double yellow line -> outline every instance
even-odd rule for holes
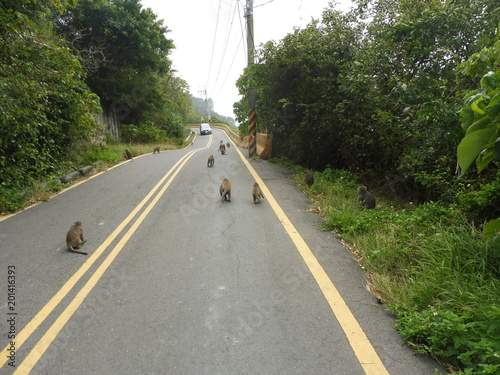
[[[89,269],[154,195],[159,188],[160,190],[98,268],[30,352],[13,374],[28,374],[48,348],[115,259],[126,244],[168,188],[177,175],[191,157],[201,148],[190,152],[179,160],[107,239],[102,243],[94,253],[22,330],[15,338],[17,351],[32,334],[54,310],[58,304],[62,301]],[[347,305],[313,253],[279,205],[260,177],[236,146],[235,149],[250,173],[260,185],[264,192],[269,203],[299,252],[314,278],[343,330],[357,358],[365,373],[369,375],[382,374],[389,374],[375,350]],[[7,344],[0,357],[0,368],[4,366],[8,359],[7,355],[9,346]],[[211,136],[205,149],[211,146]]]
[[[16,335],[15,344],[17,351],[33,333],[45,320],[68,294],[78,282],[103,253],[142,209],[154,195],[159,188],[160,190],[98,268],[47,331],[17,368],[14,374],[28,374],[48,348],[56,337],[100,279],[105,272],[168,188],[177,175],[191,157],[202,149],[196,149],[186,154],[174,165],[130,214],[96,250],[79,269],[21,331]],[[0,357],[0,368],[4,366],[8,359],[9,345],[6,345]],[[210,137],[206,149],[210,146],[213,137]]]

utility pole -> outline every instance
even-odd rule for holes
[[[211,123],[211,119],[210,106],[208,99],[208,96],[206,88],[205,90],[201,91],[198,92],[201,94],[205,94],[205,101],[207,105],[207,108],[208,122]]]
[[[250,140],[249,145],[249,157],[254,157],[256,154],[256,118],[257,118],[255,109],[256,103],[256,94],[253,88],[249,87],[248,90],[248,131]],[[254,41],[253,18],[253,0],[247,0],[246,7],[247,29],[247,40],[248,62],[248,66],[254,65],[254,48],[255,50]]]

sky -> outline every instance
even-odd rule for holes
[[[222,115],[234,118],[233,103],[241,100],[235,83],[248,63],[245,12],[246,0],[141,0],[143,8],[150,8],[170,31],[166,35],[167,39],[172,39],[176,47],[170,55],[176,75],[188,82],[192,96],[203,98],[211,98],[214,103],[214,111]],[[270,40],[279,41],[296,28],[304,28],[314,19],[320,19],[324,9],[329,7],[330,0],[253,0],[253,14],[255,49]],[[351,0],[336,0],[335,10],[348,11],[351,5]]]

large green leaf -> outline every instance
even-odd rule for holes
[[[473,133],[477,131],[488,127],[488,124],[489,126],[491,122],[490,119],[486,116],[484,116],[478,120],[471,125],[469,127],[466,132],[466,135]]]
[[[483,229],[483,236],[486,238],[491,237],[495,235],[500,233],[500,218],[494,220],[492,220],[486,223]]]
[[[487,128],[476,131],[465,136],[460,143],[457,150],[458,162],[462,170],[461,174],[463,175],[478,156],[486,149],[492,146],[491,138],[496,134],[496,127],[489,127]]]
[[[496,120],[496,119],[500,114],[500,90],[495,90],[498,91],[492,99],[486,108],[487,116],[492,120]]]
[[[467,131],[467,130],[473,123],[476,116],[474,112],[471,110],[470,105],[468,106],[464,106],[459,113],[460,113],[460,117],[463,130]]]
[[[492,147],[485,150],[484,150],[478,158],[476,162],[478,169],[480,173],[489,163],[495,159],[496,155],[495,156],[495,151],[493,147]]]

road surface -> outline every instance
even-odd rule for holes
[[[217,152],[219,141],[230,142],[221,130],[214,129],[213,135],[198,136],[189,148],[138,157],[72,187],[50,200],[0,222],[0,335],[2,348],[0,374],[270,374],[355,374],[432,375],[439,365],[428,357],[416,356],[405,346],[394,328],[394,319],[366,289],[363,275],[352,255],[330,233],[321,231],[319,217],[307,211],[308,198],[288,181],[288,170],[267,162],[247,158],[247,151],[232,145],[224,156]],[[73,254],[66,249],[65,235],[71,224],[82,220],[87,241],[81,248],[90,255]],[[221,202],[218,189],[223,178],[232,180],[232,202]],[[265,197],[261,204],[253,204],[251,190],[255,180],[261,184]],[[216,164],[208,169],[207,160],[212,153]]]

